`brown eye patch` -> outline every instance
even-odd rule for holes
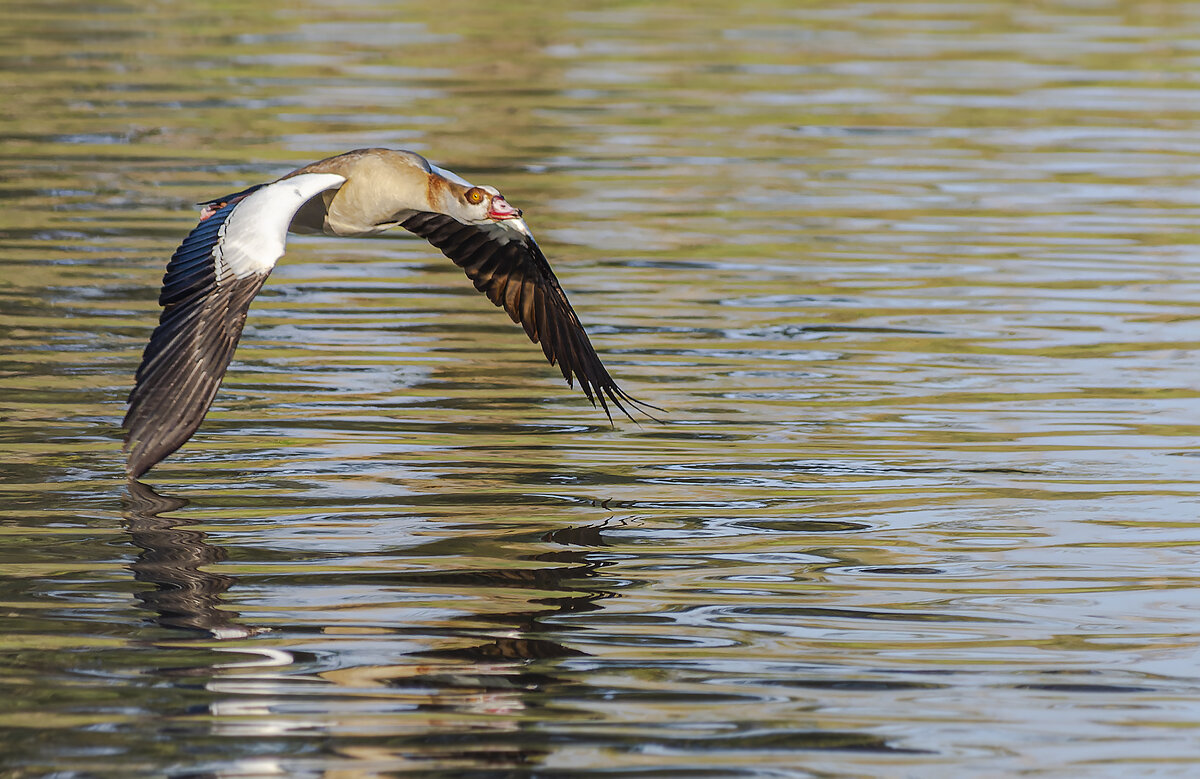
[[[465,197],[468,202],[472,204],[478,204],[482,202],[485,196],[484,190],[476,187],[469,190],[465,193]]]

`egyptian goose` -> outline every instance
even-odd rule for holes
[[[644,405],[621,390],[602,364],[547,261],[517,210],[495,188],[475,186],[413,152],[375,148],[351,151],[307,165],[275,181],[202,204],[199,222],[174,253],[167,267],[159,300],[163,312],[143,355],[122,427],[126,429],[127,474],[135,480],[181,446],[197,430],[214,398],[242,332],[248,308],[284,251],[287,232],[348,236],[370,235],[399,226],[424,238],[464,270],[476,288],[508,313],[542,349],[551,364],[557,363],[570,386],[576,378],[593,407],[598,401],[610,420],[609,401],[629,417],[623,401],[635,409]]]

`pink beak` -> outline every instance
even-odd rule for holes
[[[492,197],[487,216],[496,221],[519,218],[522,216],[522,211],[513,207],[500,195],[496,195]]]

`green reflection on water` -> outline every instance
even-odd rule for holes
[[[6,453],[0,509],[1,766],[17,772],[266,773],[509,770],[750,774],[772,770],[836,774],[1136,770],[1195,763],[1196,287],[1194,10],[1189,3],[750,3],[525,4],[491,13],[457,0],[441,4],[7,4],[0,57],[0,432]],[[155,475],[170,509],[122,501],[117,420],[155,311],[163,263],[196,216],[190,205],[341,150],[372,145],[410,148],[505,193],[524,210],[606,361],[630,392],[669,410],[665,425],[609,427],[437,253],[418,241],[297,239],[259,301],[227,384],[201,434]]]

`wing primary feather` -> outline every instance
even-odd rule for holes
[[[504,308],[514,323],[520,324],[520,306],[524,280],[524,273],[522,269],[514,270],[506,280],[504,295]]]
[[[522,324],[525,331],[532,343],[538,343],[537,324],[535,310],[536,292],[537,288],[533,282],[527,279],[522,281],[521,307],[518,322]]]
[[[162,330],[162,338],[152,338],[147,350],[148,370],[141,375],[130,397],[130,407],[123,424],[127,431],[128,474],[136,479],[181,446],[199,427],[220,385],[240,337],[250,303],[266,279],[264,275],[233,280],[197,304],[205,307],[200,315],[186,319],[180,327]]]
[[[146,346],[129,399],[129,409],[122,423],[126,431],[127,473],[135,480],[178,448],[198,429],[218,390],[242,332],[249,307],[283,250],[287,227],[296,211],[309,199],[346,181],[336,174],[305,174],[271,184],[258,186],[206,203],[199,223],[181,243],[168,262],[159,298],[162,308],[159,323]]]
[[[476,288],[522,326],[532,342],[539,343],[548,362],[558,367],[568,385],[574,387],[577,379],[581,391],[593,406],[599,405],[611,422],[613,406],[636,422],[633,410],[655,419],[646,409],[662,410],[654,406],[634,399],[618,386],[601,361],[540,248],[528,233],[500,224],[467,224],[442,213],[416,212],[401,221],[401,226],[427,240],[463,269]]]

